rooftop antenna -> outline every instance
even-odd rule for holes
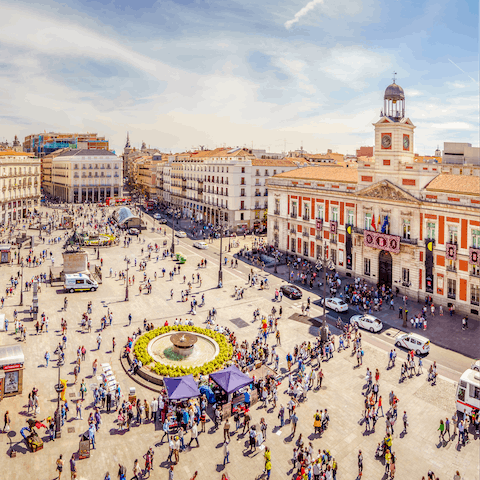
[[[395,84],[397,72],[394,71],[393,74],[393,83]]]

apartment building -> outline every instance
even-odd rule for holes
[[[45,188],[47,193],[69,203],[104,202],[107,197],[122,196],[123,192],[123,170],[122,159],[109,150],[92,150],[64,149],[61,153],[51,158],[51,166],[50,181],[45,183]]]
[[[40,160],[31,154],[10,150],[2,150],[0,153],[0,185],[1,225],[7,225],[27,216],[27,211],[39,206],[41,193],[40,190]]]

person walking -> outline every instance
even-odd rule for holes
[[[445,426],[443,420],[440,420],[440,424],[438,430],[440,433],[439,437],[442,441],[442,443],[444,442],[445,428]]]
[[[227,464],[225,463],[230,463],[229,460],[230,451],[229,448],[229,441],[225,440],[224,443],[224,460],[223,465]]]
[[[408,420],[408,419],[406,411],[404,411],[403,418],[403,422],[404,428],[403,433],[407,434]]]
[[[363,457],[362,452],[363,451],[359,450],[358,457],[358,475],[360,478],[363,474]]]
[[[60,480],[61,478],[62,473],[64,464],[64,462],[62,454],[61,453],[59,457],[56,461],[56,470],[58,473],[58,477],[56,477]]]
[[[4,415],[4,423],[3,432],[6,432],[10,431],[10,427],[11,419],[9,413],[9,411],[7,410]]]
[[[190,447],[192,443],[195,439],[197,446],[198,447],[199,447],[198,434],[197,426],[196,423],[193,423],[191,430],[191,439],[189,443],[189,445]]]
[[[224,442],[230,441],[230,423],[228,417],[225,421],[224,426]]]
[[[77,469],[75,459],[75,454],[72,454],[71,458],[69,463],[70,463],[71,478],[72,480],[77,478]]]

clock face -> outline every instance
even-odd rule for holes
[[[409,148],[409,138],[406,134],[403,139],[403,145],[405,150],[408,150]]]
[[[382,148],[390,148],[391,146],[391,136],[389,135],[383,135],[382,138]]]

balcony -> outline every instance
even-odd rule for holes
[[[401,243],[412,245],[417,245],[418,241],[418,239],[411,239],[401,237],[400,240]]]
[[[480,272],[476,272],[472,271],[471,273],[470,271],[470,276],[476,278],[480,278]]]
[[[198,194],[203,194],[203,189],[202,188],[198,188],[197,191]]]
[[[447,271],[451,272],[455,272],[457,271],[456,266],[452,265],[447,265],[446,268]]]
[[[290,231],[290,233],[295,234],[296,234],[296,229],[295,228],[291,228]]]
[[[456,298],[456,293],[454,292],[448,292],[447,295],[448,298],[451,299],[455,300]]]
[[[337,239],[331,238],[330,239],[330,243],[333,244],[337,244]]]
[[[275,223],[273,227],[275,231],[276,229],[278,231],[279,230],[279,226],[278,223]]]
[[[245,197],[247,195],[245,193],[241,193],[240,195],[241,197]]]
[[[321,234],[316,234],[315,239],[318,240],[322,240],[323,238]]]
[[[308,214],[304,214],[302,218],[303,218],[304,221],[309,221],[310,219],[310,215]]]
[[[275,209],[274,211],[274,215],[280,215],[280,209]]]
[[[260,197],[261,195],[261,193],[255,193],[255,197]]]
[[[268,196],[268,191],[265,191],[264,194],[264,196]]]
[[[305,231],[303,231],[302,234],[303,237],[309,237],[309,233]]]
[[[359,227],[354,226],[353,229],[354,233],[361,234],[363,235],[364,233],[364,229]]]
[[[478,300],[472,299],[471,300],[471,305],[480,306],[480,302]]]
[[[293,218],[297,218],[297,212],[292,212],[291,214],[290,212],[290,217]]]

